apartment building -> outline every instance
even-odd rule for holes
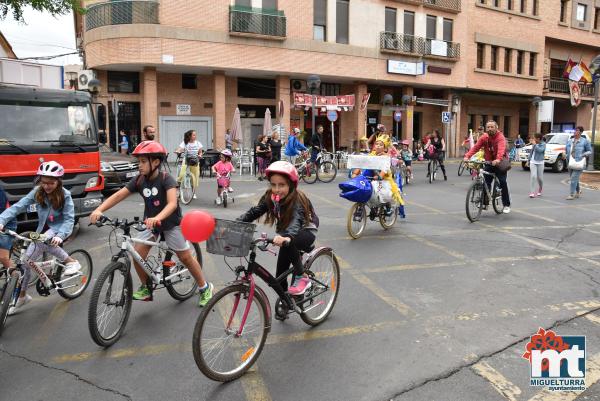
[[[266,109],[285,126],[311,130],[311,109],[294,104],[293,92],[308,92],[306,78],[316,73],[323,82],[315,94],[327,96],[355,94],[356,108],[341,110],[334,126],[336,148],[356,148],[357,140],[381,122],[398,137],[418,140],[437,127],[445,134],[451,155],[458,154],[463,137],[472,128],[493,117],[508,136],[550,130],[551,123],[538,124],[534,96],[555,100],[553,130],[570,129],[577,125],[590,126],[593,86],[581,84],[582,102],[577,109],[569,105],[567,81],[562,79],[562,70],[568,58],[587,63],[600,52],[600,0],[165,0],[122,0],[117,2],[86,1],[87,13],[74,19],[87,67],[94,70],[104,86],[97,100],[105,106],[99,117],[107,129],[114,130],[113,102],[119,102],[119,125],[135,139],[144,124],[158,127],[161,142],[171,149],[179,143],[185,130],[195,128],[206,147],[224,147],[224,131],[230,126],[236,106],[241,110],[245,147],[261,132]],[[325,142],[330,144],[330,126],[324,110],[317,109],[315,118],[326,127]],[[372,94],[364,112],[358,106],[364,94]],[[450,112],[452,120],[442,124],[442,112]],[[395,124],[392,114],[400,109],[402,120]],[[284,104],[279,118],[278,102]]]

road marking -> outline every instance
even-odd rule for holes
[[[596,314],[588,314],[584,316],[586,318],[595,324],[600,325],[600,316],[599,316]]]
[[[515,213],[520,214],[542,220],[552,223],[557,223],[557,220],[547,217],[536,214],[520,209],[512,209]]]
[[[584,392],[582,391],[558,392],[560,391],[553,392],[545,388],[527,401],[570,401],[574,400]],[[600,353],[598,353],[587,359],[586,364],[586,369],[585,384],[588,389],[600,379]]]
[[[333,329],[313,330],[300,332],[291,334],[271,335],[267,338],[266,343],[270,345],[306,341],[336,337],[346,336],[365,333],[371,333],[398,327],[406,323],[407,322],[395,321],[386,321],[388,322],[383,322],[365,325],[345,327],[341,328]]]
[[[409,264],[372,268],[363,269],[362,271],[365,273],[379,273],[395,271],[415,270],[420,269],[425,269],[447,267],[465,266],[468,264],[466,262],[456,261],[457,262],[437,263]]]
[[[482,361],[470,367],[474,372],[486,380],[503,396],[510,401],[517,401],[521,392],[520,388],[505,378],[502,374],[492,367],[485,361]]]
[[[72,302],[64,301],[56,304],[42,326],[39,330],[33,341],[37,347],[44,347],[47,343],[50,336],[56,326],[61,323],[65,316]]]

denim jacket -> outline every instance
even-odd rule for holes
[[[575,161],[581,161],[581,159],[591,154],[592,153],[590,142],[586,138],[582,136],[577,144],[575,145],[573,158],[574,157]],[[567,142],[566,150],[567,158],[569,158],[571,154],[571,148],[574,142],[574,137]]]
[[[532,150],[529,156],[529,160],[532,160],[540,162],[540,161],[544,161],[545,150],[546,148],[546,144],[545,142],[541,142],[532,146]]]
[[[35,195],[38,190],[39,186],[36,186],[23,198],[0,214],[0,224],[5,225],[10,221],[16,218],[16,216],[26,211],[31,204],[36,204],[37,213],[39,222],[36,231],[41,234],[46,224],[63,240],[67,238],[72,232],[74,224],[74,205],[70,193],[67,189],[63,188],[64,198],[65,198],[63,208],[59,210],[54,210],[46,198],[43,205],[38,204],[35,200]]]

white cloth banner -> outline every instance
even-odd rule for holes
[[[348,155],[348,159],[347,164],[348,168],[353,169],[368,169],[384,171],[386,172],[390,170],[391,160],[390,156],[378,156],[356,155]]]

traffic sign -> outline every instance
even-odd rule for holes
[[[337,120],[338,116],[338,114],[336,110],[328,110],[327,113],[327,117],[329,121],[334,122]]]
[[[442,112],[442,123],[450,123],[452,120],[452,113],[450,112]]]
[[[402,118],[402,114],[401,111],[395,111],[393,117],[396,122],[400,122]]]

